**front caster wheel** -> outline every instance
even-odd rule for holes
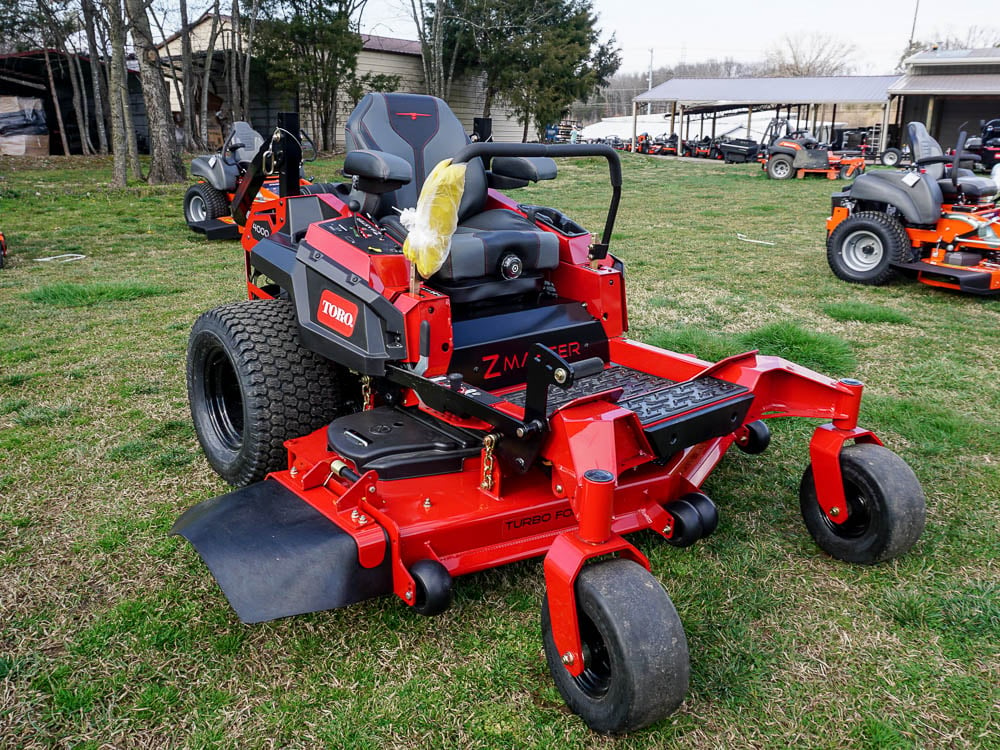
[[[585,566],[578,576],[575,587],[585,670],[576,678],[568,673],[554,644],[547,598],[542,607],[542,634],[548,666],[558,689],[568,706],[594,730],[606,734],[620,734],[640,729],[666,717],[680,706],[687,691],[689,676],[689,659],[686,638],[677,612],[658,580],[639,564],[623,559],[614,559]]]
[[[921,535],[925,522],[925,498],[918,480],[908,465],[892,451],[876,444],[856,444],[844,448],[839,456],[847,507],[847,520],[838,524],[829,519],[818,503],[811,464],[805,471],[800,487],[800,508],[806,526],[819,547],[837,559],[860,564],[873,564],[891,559],[908,551]]]
[[[452,599],[452,578],[445,566],[436,560],[428,559],[423,559],[415,562],[409,571],[416,584],[416,591],[413,609],[418,613],[425,616],[434,616],[442,613],[450,607]]]

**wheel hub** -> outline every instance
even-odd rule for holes
[[[582,673],[574,678],[579,689],[594,699],[607,694],[610,685],[611,673],[610,656],[605,643],[596,627],[589,618],[581,612],[579,618],[580,632],[584,664],[584,669]]]
[[[193,195],[190,200],[188,206],[188,211],[192,221],[197,222],[201,222],[205,220],[207,216],[207,209],[205,201],[200,195]]]
[[[842,256],[845,265],[853,271],[861,273],[870,271],[879,265],[883,258],[884,252],[883,244],[880,238],[872,232],[865,230],[859,230],[849,235],[844,241]]]
[[[244,422],[243,411],[243,401],[237,375],[231,361],[224,351],[218,350],[206,359],[204,375],[206,404],[213,429],[220,441],[230,450],[239,451],[242,446]]]

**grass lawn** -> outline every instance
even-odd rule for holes
[[[836,183],[823,180],[769,182],[757,167],[624,155],[625,190],[612,250],[626,261],[632,336],[711,359],[757,347],[837,376],[859,377],[867,384],[861,420],[912,465],[928,494],[927,530],[911,554],[883,566],[858,568],[832,560],[816,548],[800,520],[797,493],[813,422],[774,420],[772,448],[760,457],[733,451],[704,486],[723,514],[717,534],[689,549],[674,549],[650,534],[634,537],[677,605],[691,648],[691,689],[682,710],[650,729],[618,740],[594,735],[564,707],[545,666],[538,623],[544,576],[537,560],[458,579],[453,608],[437,619],[420,618],[394,598],[253,626],[241,625],[190,545],[166,533],[183,509],[226,490],[201,456],[187,410],[184,371],[187,330],[199,312],[244,296],[242,252],[236,243],[208,243],[188,230],[180,213],[184,186],[107,189],[111,163],[97,159],[54,159],[32,166],[0,157],[0,223],[12,252],[0,276],[0,747],[387,747],[1000,748],[1000,301],[961,296],[904,280],[877,289],[842,283],[826,267],[823,224]],[[521,191],[525,199],[557,206],[598,232],[607,206],[606,167],[582,160],[562,163],[559,181]],[[320,179],[336,179],[337,164],[327,160],[310,170]],[[87,255],[74,263],[35,262],[63,252]],[[740,242],[736,233],[775,245]]]

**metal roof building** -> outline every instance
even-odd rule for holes
[[[915,54],[905,61],[908,70],[889,89],[890,96],[902,98],[901,115],[902,122],[917,120],[924,122],[929,132],[942,143],[951,144],[962,126],[970,132],[978,132],[981,120],[1000,117],[1000,48],[964,50],[929,50]]]
[[[950,145],[963,123],[968,131],[978,131],[980,120],[1000,117],[1000,48],[964,50],[927,50],[906,58],[904,75],[789,78],[705,79],[674,78],[633,98],[633,139],[635,135],[635,116],[642,105],[669,105],[671,133],[678,117],[689,128],[692,114],[712,118],[714,138],[714,117],[723,112],[746,114],[748,131],[755,112],[773,110],[808,127],[811,119],[814,130],[818,119],[835,121],[837,105],[872,105],[882,108],[881,133],[893,134],[909,121],[922,121],[935,138]]]
[[[796,77],[697,79],[673,78],[633,99],[633,123],[641,104],[670,104],[670,131],[674,131],[675,120],[679,117],[684,124],[683,129],[689,128],[691,115],[710,115],[714,138],[714,117],[723,112],[746,112],[748,132],[755,112],[773,110],[779,115],[784,108],[787,117],[807,126],[811,118],[814,130],[821,113],[826,114],[826,106],[831,107],[830,120],[836,120],[837,105],[862,104],[881,106],[883,111],[882,133],[887,129],[890,97],[889,90],[899,76],[839,76],[835,77]]]

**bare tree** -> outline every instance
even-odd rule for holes
[[[125,113],[128,106],[128,95],[124,52],[126,28],[121,0],[101,0],[105,17],[108,21],[108,32],[111,55],[109,71],[109,92],[108,103],[111,119],[113,166],[112,187],[126,187],[129,164],[129,143]],[[143,178],[140,167],[136,179]],[[137,157],[133,168],[139,167]]]
[[[58,91],[55,85],[54,76],[51,63],[51,59],[47,46],[44,50],[44,59],[52,97],[61,139],[64,155],[69,155],[70,151],[58,95]]]
[[[93,0],[81,0],[81,4],[87,41],[88,53],[90,59],[91,79],[95,112],[95,119],[98,137],[98,149],[101,154],[108,154],[108,143],[105,122],[105,113],[103,91],[103,66],[98,51],[96,36],[96,27],[98,19],[94,6]]]
[[[832,36],[820,33],[815,33],[802,36],[785,35],[778,46],[765,53],[770,75],[788,77],[811,77],[845,75],[853,70],[851,59],[857,49],[854,45]]]
[[[213,0],[212,15],[212,24],[209,38],[205,51],[203,76],[201,83],[201,91],[199,131],[199,137],[202,145],[208,147],[208,97],[214,58],[214,49],[220,29],[219,11],[220,7],[219,0]]]
[[[158,52],[154,43],[145,0],[126,0],[126,9],[131,25],[131,33],[138,60],[151,144],[152,157],[148,179],[152,183],[166,183],[183,181],[185,177],[170,115],[168,95]]]
[[[64,61],[66,73],[71,85],[73,108],[81,144],[82,153],[87,154],[93,153],[93,149],[89,141],[89,129],[81,97],[82,75],[78,69],[75,51],[71,47],[68,41],[68,33],[72,28],[72,21],[65,9],[45,0],[36,0],[37,6],[47,28],[43,30],[43,34],[62,55],[60,69]],[[50,84],[54,84],[49,57],[46,53],[46,63],[49,68]],[[62,120],[61,112],[57,111],[58,119]],[[53,95],[57,94],[53,85]],[[64,123],[60,122],[60,128]]]

